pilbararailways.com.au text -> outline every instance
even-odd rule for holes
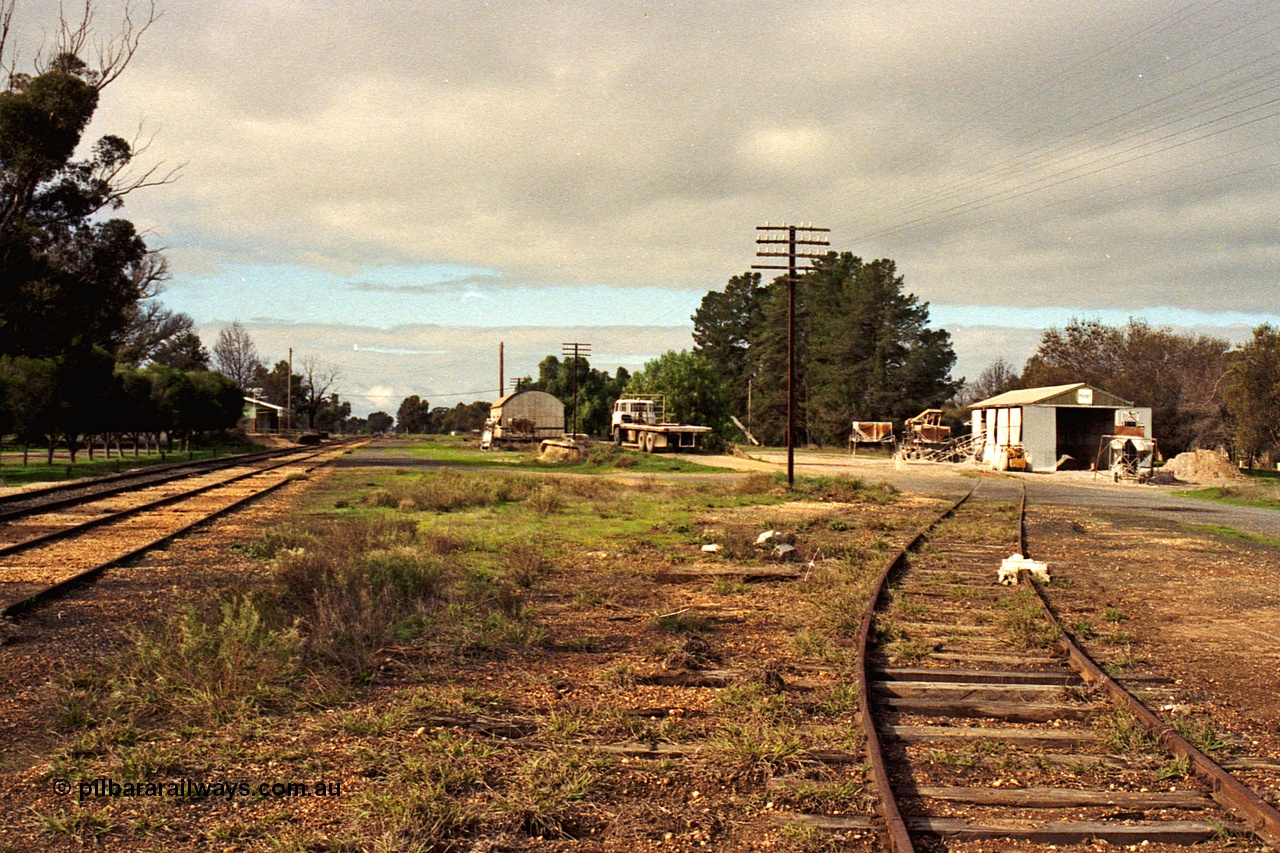
[[[222,799],[230,801],[238,797],[245,798],[255,797],[278,798],[320,796],[332,797],[341,795],[340,781],[319,780],[314,782],[284,782],[212,781],[187,779],[164,781],[138,781],[120,782],[103,777],[79,780],[74,789],[80,800],[95,798],[150,798],[165,797],[179,799]],[[66,795],[72,792],[71,784],[65,780],[54,780],[55,792]]]

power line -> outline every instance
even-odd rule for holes
[[[1277,117],[1266,109],[1278,102],[1275,98],[1253,102],[1280,88],[1276,81],[1278,52],[1270,52],[1181,85],[1178,91],[1147,99],[1107,116],[1096,116],[1095,103],[1117,101],[1114,79],[1089,72],[1100,60],[1192,21],[1221,3],[1191,3],[1004,100],[980,114],[979,121],[1011,113],[1010,105],[1039,100],[1050,91],[1057,91],[1065,80],[1088,80],[1086,86],[1073,92],[1079,108],[1065,117],[1060,111],[1054,113],[1056,126],[1073,117],[1095,117],[1089,123],[954,182],[874,212],[883,224],[874,230],[861,229],[860,240],[901,233],[1055,187]],[[1273,13],[1265,4],[1246,22],[1237,15],[1224,24],[1214,23],[1211,37],[1200,39],[1190,54],[1180,43],[1181,55],[1192,57],[1165,75],[1167,83],[1239,46],[1204,54],[1204,47],[1225,40]],[[1088,139],[1106,127],[1110,132],[1080,153],[1072,148],[1074,141]],[[1103,86],[1108,87],[1106,100],[1079,97]],[[1252,42],[1280,28],[1267,28],[1240,41]],[[893,223],[893,216],[916,211],[920,214]],[[1120,151],[1107,152],[1105,147],[1134,142]],[[1198,132],[1218,125],[1210,134]]]

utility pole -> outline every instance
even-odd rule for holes
[[[814,270],[813,265],[798,267],[797,259],[821,259],[826,255],[797,251],[797,246],[829,246],[829,241],[821,233],[828,233],[831,229],[808,226],[772,226],[767,223],[763,226],[757,226],[757,245],[765,247],[757,250],[757,257],[787,258],[787,265],[753,265],[751,269],[787,270],[788,296],[788,333],[787,426],[786,430],[787,452],[787,477],[789,489],[794,487],[794,424],[795,402],[795,286],[800,274]],[[773,246],[786,246],[786,250],[769,248]]]
[[[562,355],[567,359],[572,357],[572,375],[573,379],[572,386],[572,423],[573,429],[571,435],[576,436],[578,431],[577,411],[579,359],[591,355],[591,343],[568,342],[562,344]]]
[[[500,341],[499,346],[499,399],[504,395],[505,384],[504,373],[504,342]]]
[[[291,346],[288,351],[288,373],[286,385],[286,408],[288,428],[291,429],[294,421],[292,405],[292,381],[293,373],[292,369],[293,359],[293,352]]]

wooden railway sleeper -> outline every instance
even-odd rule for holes
[[[880,739],[946,737],[938,726],[876,726],[871,707],[873,692],[888,691],[893,680],[908,681],[914,676],[881,666],[873,683],[869,674],[868,643],[876,608],[888,598],[887,581],[929,529],[954,513],[968,498],[968,494],[945,511],[889,560],[875,585],[858,634],[857,674],[860,690],[859,713],[866,736],[868,762],[873,783],[880,794],[877,807],[888,847],[894,853],[913,852],[912,834],[941,835],[968,840],[1019,839],[1044,843],[1082,843],[1095,839],[1130,845],[1148,840],[1185,844],[1209,840],[1221,832],[1250,830],[1275,849],[1280,817],[1253,793],[1194,748],[1109,679],[1072,642],[1053,617],[1067,662],[1080,675],[1076,684],[1101,688],[1120,702],[1118,691],[1128,697],[1136,717],[1152,727],[1175,755],[1187,756],[1201,779],[1208,783],[1209,796],[1246,822],[1241,825],[1180,820],[1138,824],[1113,821],[993,821],[984,826],[953,818],[902,815],[890,782]],[[1180,797],[1159,795],[1143,800],[1131,794],[1109,795],[1103,792],[1079,793],[1054,793],[1054,789],[1020,789],[1020,793],[975,794],[970,798],[998,803],[1006,801],[1069,802],[1075,796],[1077,803],[1123,801],[1180,804],[1190,810],[1209,800],[1193,792]],[[904,792],[933,799],[965,799],[962,792],[944,792],[935,785]],[[809,815],[800,817],[804,823],[836,829],[841,820]],[[1027,554],[1025,527],[1025,489],[1020,514],[1019,534],[1023,554]],[[964,684],[974,683],[949,674],[921,677],[920,681],[945,679]],[[1052,618],[1052,611],[1042,591],[1037,589],[1043,610]],[[1065,742],[1083,734],[1063,732]],[[906,700],[887,700],[878,705],[901,703]]]

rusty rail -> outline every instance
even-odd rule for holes
[[[0,618],[19,618],[47,602],[62,597],[71,591],[95,580],[108,569],[124,564],[146,552],[165,544],[201,525],[271,493],[288,484],[291,480],[285,479],[246,495],[171,532],[120,555],[54,583],[0,609]],[[328,463],[315,458],[356,443],[352,441],[344,441],[317,451],[301,454],[302,458],[270,465],[233,478],[156,501],[61,531],[57,535],[38,537],[11,549],[17,550],[67,537],[99,526],[104,523],[184,501],[223,487],[290,465],[312,463],[304,470],[309,471]],[[96,499],[101,495],[86,496],[85,501]],[[206,472],[196,471],[191,476]]]
[[[1044,612],[1058,633],[1058,644],[1066,654],[1068,662],[1087,683],[1102,687],[1117,706],[1127,710],[1175,756],[1187,759],[1194,768],[1196,775],[1209,786],[1213,799],[1247,823],[1259,837],[1274,850],[1280,851],[1280,812],[1265,802],[1251,789],[1185,739],[1101,669],[1074,641],[1059,619],[1040,584],[1024,575],[1020,582],[1029,585],[1035,590]],[[1024,486],[1020,509],[1020,542],[1023,555],[1029,557],[1025,523],[1026,491]]]
[[[904,559],[907,553],[919,543],[933,527],[954,513],[973,494],[971,490],[947,508],[928,524],[918,530],[912,539],[900,548],[887,562],[874,585],[867,608],[861,620],[857,640],[856,674],[859,688],[859,717],[866,739],[868,761],[877,795],[877,808],[884,822],[890,849],[893,853],[914,853],[914,847],[889,780],[879,736],[875,726],[870,704],[871,688],[867,672],[867,650],[870,630],[876,609],[894,571]]]

